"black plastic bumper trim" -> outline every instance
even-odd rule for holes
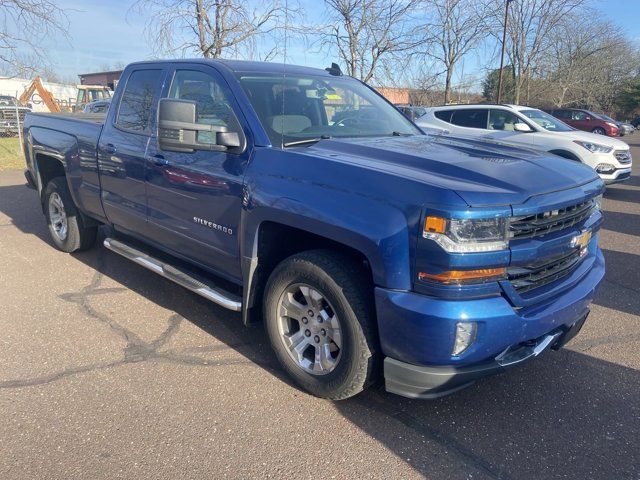
[[[448,395],[469,386],[479,379],[488,376],[498,374],[536,357],[537,353],[522,361],[506,366],[500,365],[495,359],[463,367],[449,366],[420,366],[407,363],[388,357],[384,361],[384,367],[385,387],[388,392],[410,398],[425,399],[432,399]],[[585,322],[589,311],[569,327],[564,329],[555,341],[547,347],[556,351],[578,334]],[[559,333],[555,329],[545,336]]]

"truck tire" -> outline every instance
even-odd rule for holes
[[[281,365],[297,384],[312,394],[322,398],[337,400],[353,397],[375,381],[377,366],[377,341],[373,308],[372,290],[359,264],[347,256],[324,250],[315,250],[294,255],[284,260],[274,269],[266,285],[263,304],[265,325],[271,344]]]
[[[83,219],[73,201],[65,177],[56,177],[49,182],[44,190],[43,201],[43,207],[52,240],[57,248],[68,253],[87,249],[95,244],[97,233],[97,226],[85,227]]]

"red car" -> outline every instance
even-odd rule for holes
[[[616,124],[601,118],[596,114],[588,110],[569,108],[559,109],[548,110],[546,111],[567,124],[577,129],[603,135],[612,136],[619,136],[620,132]]]

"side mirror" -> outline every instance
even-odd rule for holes
[[[238,132],[229,132],[227,127],[197,123],[197,105],[194,101],[164,98],[159,101],[158,114],[158,143],[161,150],[191,153],[196,150],[225,151],[229,148],[240,147],[240,138]],[[215,133],[216,144],[198,142],[198,132],[208,132]]]
[[[586,116],[585,119],[585,121],[591,121],[592,119],[592,117],[588,116]]]
[[[520,122],[514,124],[514,131],[523,132],[531,132],[533,131],[530,126],[525,123]]]

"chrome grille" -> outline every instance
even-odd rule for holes
[[[633,161],[632,160],[631,154],[629,150],[614,150],[614,155],[619,162],[624,165],[625,164],[629,164]]]
[[[15,122],[17,117],[15,109],[9,108],[4,109],[0,109],[0,118],[5,119],[3,120],[11,121]],[[26,115],[27,111],[23,110],[18,110],[18,116],[20,123],[23,123]]]
[[[576,249],[567,254],[550,259],[546,259],[543,263],[534,264],[522,267],[509,267],[507,271],[509,280],[514,288],[520,293],[524,293],[561,279],[573,272],[583,258],[580,253],[580,249]]]
[[[549,211],[527,216],[518,217],[514,217],[511,221],[509,226],[510,236],[515,239],[537,237],[568,228],[580,222],[590,216],[596,207],[595,200],[592,199],[585,202],[560,209]]]

